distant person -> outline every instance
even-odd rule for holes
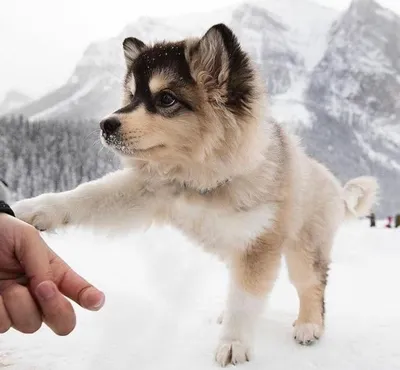
[[[368,216],[366,217],[370,219],[370,227],[376,227],[376,217],[374,213],[372,213]]]
[[[393,218],[392,216],[388,216],[387,220],[387,224],[384,226],[387,228],[392,228],[392,222]]]
[[[0,181],[0,333],[4,333],[12,328],[23,333],[32,333],[38,330],[44,321],[57,335],[67,335],[73,330],[76,324],[76,319],[73,307],[66,297],[71,299],[88,310],[97,311],[104,305],[105,295],[83,279],[49,248],[36,229],[26,223],[14,217],[14,212],[6,202],[8,195],[7,183]]]
[[[396,214],[395,221],[395,225],[396,229],[398,227],[400,227],[400,214]]]

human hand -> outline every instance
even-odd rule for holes
[[[4,333],[11,327],[24,333],[32,333],[38,330],[44,321],[57,335],[67,335],[75,328],[76,318],[74,310],[70,302],[66,297],[70,298],[84,308],[94,311],[99,310],[104,304],[105,298],[104,294],[91,285],[70,268],[65,262],[50,249],[35,228],[17,219],[5,214],[0,214],[0,333]]]

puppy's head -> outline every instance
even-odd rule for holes
[[[233,32],[222,23],[210,28],[202,38],[185,40],[171,43],[165,42],[149,46],[135,38],[128,38],[124,40],[123,46],[127,69],[124,86],[123,107],[104,119],[101,123],[103,143],[125,157],[149,161],[185,164],[189,165],[213,162],[223,159],[234,160],[235,154],[256,131],[255,127],[258,123],[262,90],[247,55],[242,50]]]

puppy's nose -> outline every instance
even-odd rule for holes
[[[100,126],[102,130],[106,135],[110,135],[115,133],[121,125],[121,123],[118,118],[114,117],[110,117],[106,118],[100,122]]]

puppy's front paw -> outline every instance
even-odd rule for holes
[[[238,340],[234,340],[230,341],[221,341],[217,348],[215,355],[215,360],[220,366],[225,367],[230,364],[235,365],[244,363],[250,360],[250,348],[242,342]]]
[[[64,224],[68,223],[68,216],[65,207],[60,203],[55,194],[44,194],[37,197],[20,201],[12,206],[17,218],[21,219],[21,220],[30,224],[41,231],[50,230],[54,229]]]
[[[300,323],[296,322],[294,329],[294,335],[293,333],[294,338],[299,344],[306,345],[311,345],[320,339],[323,333],[323,328],[321,325],[312,323]]]

